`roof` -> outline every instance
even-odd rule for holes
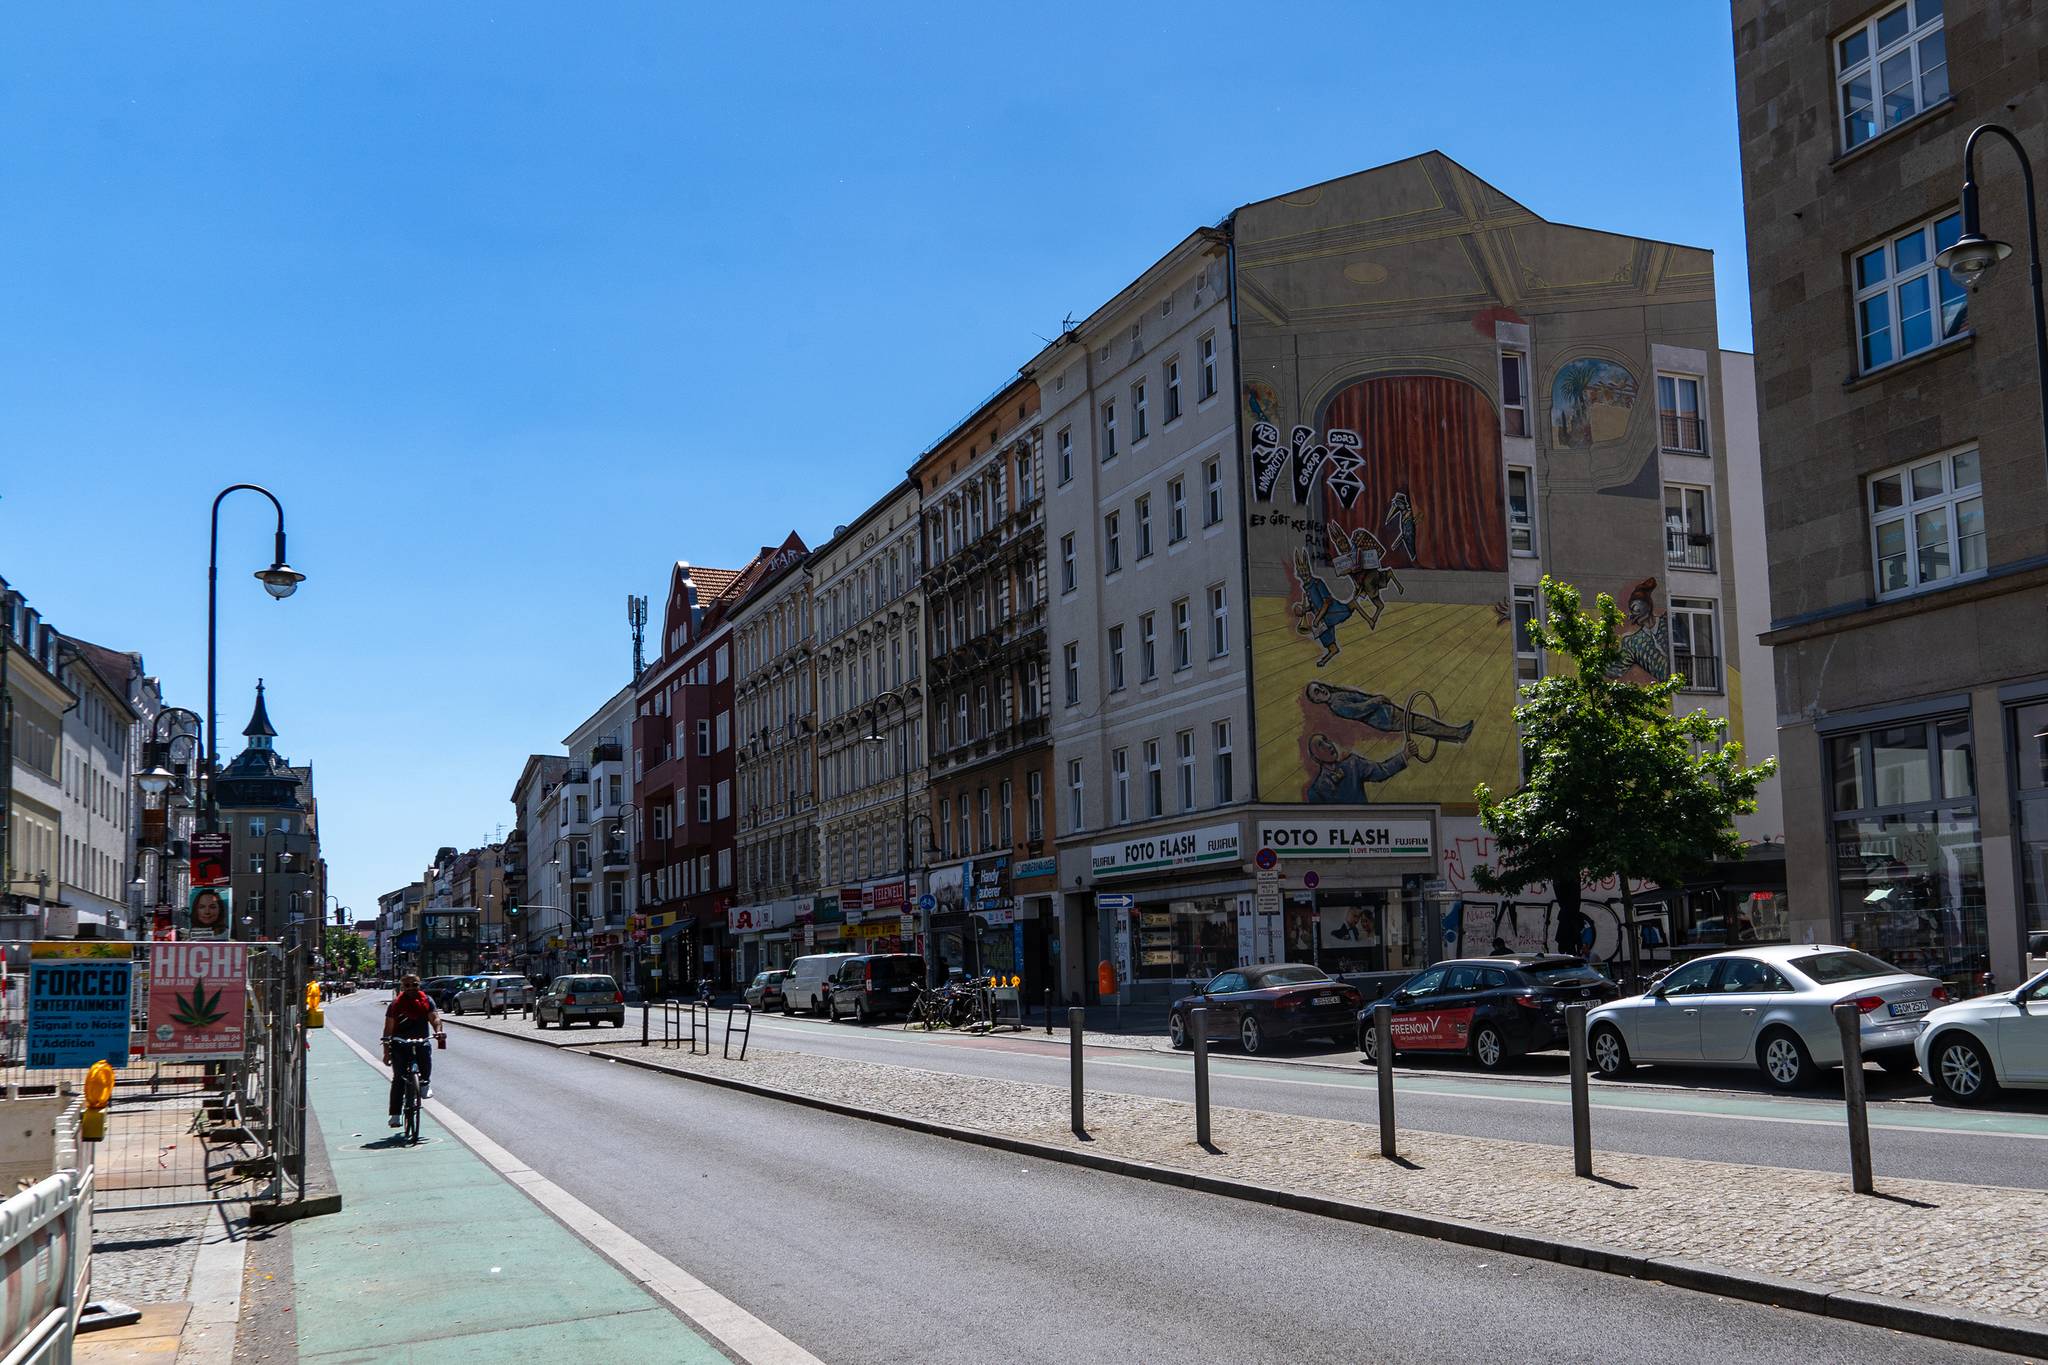
[[[729,592],[743,576],[743,571],[709,568],[684,564],[678,566],[697,589],[699,596],[699,605],[703,606]]]
[[[264,696],[265,689],[263,680],[259,678],[256,689],[255,705],[250,721],[242,733],[246,736],[261,736],[275,738],[277,734],[268,717]]]
[[[134,709],[129,700],[128,684],[131,677],[141,673],[141,656],[111,649],[73,636],[60,634],[59,638],[85,662],[106,690],[110,692],[123,708],[134,714]]]

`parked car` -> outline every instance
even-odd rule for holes
[[[520,1009],[531,1001],[531,987],[523,977],[515,975],[482,975],[470,979],[465,985],[454,993],[451,1012],[457,1015],[473,1012],[487,1013]]]
[[[859,955],[843,952],[810,955],[797,958],[792,964],[790,976],[784,983],[784,1013],[792,1014],[801,1009],[815,1016],[824,1016],[829,983],[842,962]]]
[[[743,1001],[755,1010],[763,1011],[787,1008],[783,986],[792,974],[788,969],[775,969],[761,972],[756,975],[742,993]]]
[[[1948,1000],[1945,988],[1935,979],[1905,971],[1859,950],[1833,945],[1776,945],[1703,956],[1678,966],[1645,993],[1598,1007],[1589,1018],[1589,1054],[1595,1072],[1613,1078],[1644,1062],[1716,1066],[1755,1065],[1775,1088],[1792,1091],[1815,1083],[1822,1069],[1840,1065],[1843,1056],[1839,1028],[1830,1010],[1837,1002],[1854,1002],[1861,1012],[1862,1055],[1891,1071],[1910,1071],[1916,1063],[1914,1047],[1929,1011]]]
[[[1930,1084],[1938,1101],[1968,1105],[1985,1102],[2001,1088],[2048,1088],[2048,970],[2013,991],[1999,992],[1931,1010],[1915,1048],[1919,1068]]]
[[[1568,1006],[1582,1001],[1604,1002],[1616,999],[1620,990],[1611,980],[1579,958],[1565,955],[1528,954],[1445,961],[1408,978],[1384,1000],[1357,1012],[1358,1046],[1370,1065],[1378,1062],[1374,1009],[1381,1002],[1392,1006],[1391,1034],[1395,1051],[1467,1052],[1483,1069],[1494,1070],[1516,1057],[1565,1045]]]
[[[926,982],[926,964],[918,954],[870,954],[849,958],[839,964],[825,1002],[828,1017],[835,1021],[850,1014],[864,1024],[889,1015],[907,1016],[919,988]]]
[[[1199,993],[1175,999],[1169,1011],[1168,1034],[1174,1048],[1192,1046],[1192,1035],[1188,1012],[1198,1007],[1206,1010],[1207,1035],[1213,1039],[1235,1038],[1242,1050],[1255,1055],[1271,1043],[1318,1035],[1341,1041],[1350,1032],[1363,995],[1355,988],[1335,981],[1314,965],[1282,963],[1228,969],[1214,976]]]
[[[545,1029],[551,1021],[565,1028],[576,1022],[607,1022],[618,1028],[624,1024],[624,996],[615,979],[607,975],[558,976],[535,1002],[534,1015],[537,1028]]]
[[[424,979],[421,983],[421,990],[428,995],[438,1009],[444,1012],[451,1010],[455,994],[468,982],[469,978],[462,976],[436,976]]]

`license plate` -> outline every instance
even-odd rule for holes
[[[1315,996],[1311,1003],[1315,1006],[1321,1006],[1334,1005],[1340,1002],[1341,997],[1336,995]]]
[[[1924,1000],[1891,1003],[1890,1008],[1890,1014],[1895,1017],[1920,1014],[1926,1012],[1928,1008],[1928,1002]]]

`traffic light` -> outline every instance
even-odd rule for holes
[[[505,912],[508,917],[516,918],[521,912],[521,907],[516,901],[508,900],[505,908]]]

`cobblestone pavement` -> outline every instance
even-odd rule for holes
[[[133,1305],[185,1301],[202,1234],[215,1211],[201,1208],[181,1210],[95,1211],[93,1223],[92,1286],[95,1299],[108,1299]]]
[[[1843,1175],[1671,1158],[1599,1153],[1595,1128],[1595,1181],[1574,1178],[1569,1151],[1554,1146],[1407,1131],[1400,1133],[1401,1164],[1379,1158],[1377,1126],[1222,1108],[1212,1111],[1213,1155],[1194,1145],[1192,1103],[1088,1092],[1088,1150],[1278,1187],[1604,1245],[1648,1255],[1688,1258],[1843,1289],[2022,1317],[2048,1317],[2047,1193],[1928,1181],[1884,1180],[1878,1198],[1855,1196]],[[606,1042],[595,1053],[620,1052],[681,1069],[732,1076],[787,1092],[1061,1145],[1078,1145],[1068,1129],[1068,1095],[1064,1088],[939,1074],[912,1068],[755,1048],[745,1062]]]

